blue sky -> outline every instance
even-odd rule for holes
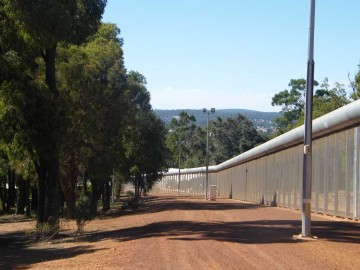
[[[271,107],[271,99],[274,94],[288,88],[289,79],[305,78],[307,63],[309,0],[128,0],[109,0],[102,21],[116,23],[121,30],[121,36],[124,40],[124,53],[125,65],[128,70],[137,70],[147,78],[147,87],[151,95],[151,103],[154,109],[197,109],[214,107],[219,109],[232,108],[252,109],[263,111],[280,111],[278,107]],[[332,82],[344,83],[348,88],[348,72],[353,77],[359,70],[358,66],[360,58],[360,37],[359,33],[360,19],[360,0],[316,0],[315,38],[315,79],[320,82],[326,77]]]

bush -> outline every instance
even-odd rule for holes
[[[126,191],[125,195],[126,193],[126,196],[130,197],[135,196],[135,193],[131,190],[127,190],[129,191]]]
[[[47,222],[45,223],[37,223],[36,226],[35,232],[37,240],[41,241],[43,240],[52,239],[59,233],[60,227],[58,222]]]
[[[91,200],[87,195],[83,194],[81,194],[78,198],[75,204],[75,218],[77,226],[77,231],[78,233],[82,233],[86,224],[90,222],[94,217],[94,215],[91,210]]]

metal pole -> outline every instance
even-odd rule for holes
[[[178,167],[179,165],[178,174],[178,197],[180,193],[180,182],[181,178],[180,169],[181,163],[180,159],[181,155],[181,151],[180,138],[178,142],[179,152],[179,162]]]
[[[209,141],[209,111],[207,111],[207,134],[206,151],[206,174],[205,191],[205,200],[209,199],[208,198],[208,173],[209,157],[209,151],[208,147]]]
[[[314,74],[314,36],[315,14],[315,0],[310,0],[309,32],[308,56],[306,89],[305,118],[304,150],[303,161],[303,172],[302,215],[302,237],[311,237],[311,204],[312,160],[312,126],[313,96]]]
[[[114,174],[114,170],[113,168],[112,181],[112,203],[114,203],[114,181],[115,175]]]

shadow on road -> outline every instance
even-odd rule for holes
[[[299,232],[299,225],[289,226],[289,222],[295,222],[285,220],[275,226],[276,221],[269,221],[265,220],[260,222],[206,222],[178,221],[166,221],[153,223],[143,226],[105,232],[98,232],[87,236],[82,240],[89,241],[98,241],[104,238],[114,238],[120,241],[129,241],[146,238],[157,237],[167,237],[173,240],[197,241],[200,240],[213,240],[225,242],[233,242],[250,244],[267,243],[287,243],[294,242],[290,236]]]
[[[184,211],[199,211],[203,210],[226,211],[234,211],[234,215],[243,215],[245,210],[248,219],[216,222],[212,221],[206,222],[183,220],[160,221],[129,228],[90,232],[75,239],[75,242],[94,242],[106,239],[112,239],[122,242],[157,237],[164,237],[171,241],[205,241],[210,240],[215,241],[251,244],[296,243],[291,236],[301,233],[301,215],[290,211],[286,213],[282,212],[283,219],[275,217],[281,210],[261,205],[224,200],[215,202],[205,201],[203,199],[166,197],[147,197],[145,205],[134,211],[128,211],[136,215],[145,215],[167,211],[179,210]],[[98,250],[86,244],[81,246],[68,248],[60,247],[52,247],[48,245],[37,246],[33,237],[17,232],[0,235],[0,269],[27,269],[32,264],[40,262],[74,257],[83,254],[96,252]],[[335,221],[316,217],[312,222],[312,233],[319,237],[321,241],[328,241],[360,244],[360,222]],[[266,211],[259,213],[268,213],[267,211],[274,211],[274,219],[269,218],[261,220],[258,211]],[[253,214],[255,219],[250,220]]]
[[[47,261],[70,258],[83,254],[92,253],[100,249],[95,249],[88,245],[79,247],[63,248],[44,248],[36,247],[36,242],[33,237],[26,235],[23,233],[15,232],[17,233],[10,233],[0,236],[0,269],[29,269],[31,264]]]
[[[98,241],[105,238],[112,238],[121,241],[129,241],[146,238],[157,237],[167,237],[173,240],[193,241],[206,240],[212,240],[226,242],[233,242],[245,244],[261,244],[284,243],[296,243],[291,236],[301,233],[301,222],[292,220],[263,220],[252,222],[210,222],[206,223],[186,221],[175,221],[159,222],[153,223],[143,226],[105,232],[99,232],[89,235],[82,240],[87,241]],[[352,243],[360,243],[360,239],[359,226],[354,226],[347,224],[318,221],[312,224],[314,234],[322,240]]]
[[[242,243],[249,244],[294,243],[295,243],[292,236],[301,233],[301,216],[297,213],[300,219],[242,221],[238,222],[206,222],[184,221],[165,221],[152,223],[142,226],[104,232],[96,232],[85,237],[83,241],[97,241],[104,238],[112,238],[121,241],[128,241],[146,238],[164,236],[172,240],[183,241],[213,240],[217,241]],[[137,214],[154,213],[165,211],[182,210],[186,211],[209,210],[223,211],[230,210],[251,210],[255,211],[260,208],[267,208],[276,211],[276,208],[271,208],[261,205],[231,201],[227,202],[222,201],[221,203],[216,202],[204,201],[203,199],[166,197],[150,197],[145,207],[136,212]],[[355,222],[346,222],[326,220],[320,220],[312,221],[312,234],[323,240],[330,241],[354,243],[360,243],[360,224]]]
[[[140,213],[146,212],[147,213],[155,213],[165,211],[179,210],[183,210],[187,211],[189,210],[193,211],[200,210],[200,211],[207,210],[215,210],[219,211],[232,210],[243,210],[261,208],[266,206],[258,204],[250,203],[239,203],[238,201],[228,200],[222,200],[220,204],[218,201],[206,201],[202,198],[198,197],[194,198],[195,197],[149,197],[145,199],[147,203],[143,208],[138,211]]]
[[[128,209],[120,211],[116,211],[101,217],[101,219],[105,219],[123,216],[128,215],[137,215],[153,213],[157,213],[165,211],[182,210],[186,211],[190,210],[194,211],[213,210],[221,211],[230,210],[239,210],[254,209],[258,208],[265,207],[264,205],[249,203],[241,203],[234,201],[229,200],[226,202],[219,203],[216,201],[206,201],[200,197],[189,197],[181,196],[183,197],[161,196],[149,196],[144,198],[143,198],[145,203],[136,209]]]

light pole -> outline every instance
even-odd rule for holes
[[[113,168],[113,173],[111,179],[112,177],[111,181],[112,179],[112,203],[114,203],[114,189],[115,175],[114,169]]]
[[[178,134],[175,133],[175,136],[177,136],[177,140],[176,142],[178,146],[178,177],[177,194],[179,197],[180,193],[180,189],[181,171],[181,142],[180,133]],[[180,130],[180,126],[179,126],[173,130],[171,128],[169,132],[173,132],[178,130],[179,128]],[[178,121],[180,120],[180,116],[175,116],[174,118]]]
[[[312,122],[313,100],[314,71],[314,36],[315,14],[315,0],[310,0],[309,30],[308,49],[307,77],[306,86],[305,120],[304,144],[303,165],[303,172],[302,213],[302,237],[311,237],[311,205],[312,159]]]
[[[180,184],[181,176],[180,172],[181,168],[180,170],[181,162],[181,146],[180,137],[178,141],[179,155],[179,159],[178,163],[179,161],[178,166],[179,166],[178,171],[178,197],[180,194]]]
[[[208,198],[208,175],[209,157],[209,117],[210,113],[215,113],[215,108],[211,108],[210,111],[205,108],[203,108],[203,113],[206,113],[207,115],[207,133],[206,150],[206,172],[205,189],[205,200],[209,199]]]

